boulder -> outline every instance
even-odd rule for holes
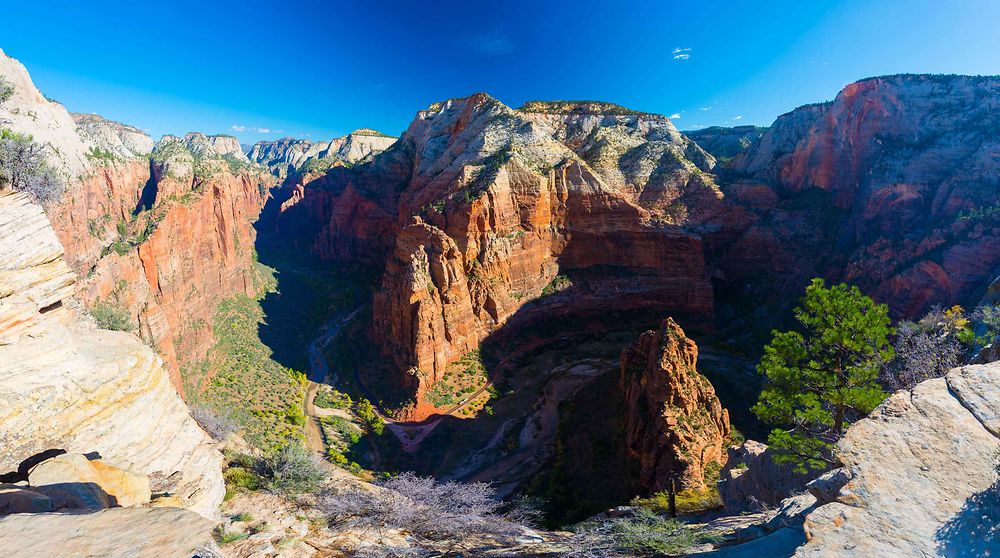
[[[0,485],[0,515],[19,513],[39,513],[52,511],[54,509],[52,501],[50,497],[37,491],[30,490],[20,486],[14,485]]]
[[[842,494],[842,489],[851,478],[851,472],[847,469],[842,467],[827,472],[807,484],[806,487],[810,494],[819,502],[823,504],[835,501],[839,498],[846,498],[847,494]]]
[[[753,440],[748,440],[741,445],[728,447],[728,457],[725,467],[721,470],[718,488],[727,512],[733,514],[773,507],[778,505],[786,498],[805,490],[806,485],[815,474],[796,473],[791,465],[775,463],[767,445]]]
[[[91,460],[81,454],[64,454],[40,463],[30,470],[28,480],[33,489],[40,491],[57,500],[57,507],[98,509],[116,506],[133,506],[148,503],[151,496],[148,477],[106,463],[101,460]]]

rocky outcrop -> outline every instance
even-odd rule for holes
[[[30,468],[27,474],[27,485],[23,490],[43,495],[49,500],[49,510],[80,509],[103,509],[116,506],[127,507],[148,504],[151,498],[149,477],[116,466],[98,458],[91,459],[82,454],[62,454],[43,461]],[[23,513],[31,510],[15,510],[11,513]]]
[[[779,505],[781,501],[805,490],[807,484],[816,474],[796,473],[791,464],[776,463],[766,445],[752,440],[748,440],[741,445],[728,447],[725,467],[720,471],[719,492],[727,512],[733,514],[770,508]]]
[[[138,473],[169,480],[161,483],[163,491],[178,495],[186,506],[205,515],[213,515],[222,499],[221,456],[206,434],[197,426],[170,381],[161,359],[135,336],[127,333],[98,330],[79,315],[70,296],[76,288],[74,275],[62,259],[62,249],[40,206],[28,202],[25,195],[0,192],[0,448],[0,471],[17,471],[24,461],[54,448],[87,455],[95,452],[105,459]]]
[[[31,136],[34,140],[45,147],[49,156],[63,172],[66,178],[75,178],[89,168],[88,152],[92,146],[87,144],[76,132],[76,124],[67,110],[59,103],[48,99],[35,87],[26,68],[18,61],[8,56],[0,49],[0,75],[11,89],[11,96],[0,104],[0,127]]]
[[[966,366],[952,371],[945,377],[924,381],[911,392],[901,391],[891,396],[867,418],[853,424],[838,446],[838,454],[845,467],[840,477],[847,481],[834,495],[835,501],[821,506],[807,516],[804,528],[809,542],[797,551],[795,557],[891,556],[900,558],[934,556],[986,556],[1000,552],[1000,541],[996,531],[1000,513],[1000,483],[998,479],[998,454],[1000,439],[1000,364]]]
[[[160,145],[171,143],[180,143],[191,153],[196,156],[211,159],[230,156],[241,162],[249,162],[237,138],[229,135],[207,135],[196,132],[189,132],[182,138],[171,135],[166,135],[161,138]]]
[[[668,489],[672,478],[679,488],[705,489],[704,471],[711,464],[721,467],[726,460],[725,445],[730,432],[728,413],[721,405],[710,382],[696,370],[698,347],[670,317],[660,324],[659,330],[644,332],[637,342],[623,351],[621,359],[621,383],[626,403],[626,436],[629,453],[640,461],[640,483],[648,492]]]
[[[290,138],[284,138],[274,141],[262,141],[255,144],[248,153],[249,160],[266,167],[276,176],[284,178],[291,173],[301,170],[308,164],[314,162],[318,169],[338,163],[355,164],[385,150],[395,142],[397,138],[383,134],[377,131],[363,128],[354,131],[347,135],[324,142],[315,142]]]
[[[70,113],[77,126],[77,131],[84,142],[102,150],[97,155],[107,158],[114,158],[125,160],[138,158],[145,161],[153,149],[154,143],[151,137],[140,129],[113,121],[108,120],[97,114],[90,114]]]
[[[18,514],[0,517],[0,540],[5,541],[4,554],[12,558],[35,558],[43,556],[94,556],[147,558],[209,556],[218,556],[218,549],[210,535],[215,523],[191,511],[174,508],[115,508],[96,512],[75,514]]]

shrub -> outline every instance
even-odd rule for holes
[[[191,407],[191,412],[192,416],[201,427],[214,439],[218,441],[222,441],[228,438],[230,434],[237,432],[239,428],[235,421],[228,416],[220,414],[213,410],[204,406],[196,405]]]
[[[399,530],[407,532],[420,544],[446,540],[453,541],[472,536],[509,536],[521,532],[524,528],[521,524],[530,515],[519,508],[506,509],[489,484],[448,482],[440,483],[429,477],[418,477],[410,472],[375,482],[381,490],[366,490],[354,487],[321,495],[317,506],[329,517],[332,529],[344,531],[358,529],[374,532],[380,537],[376,549],[386,551],[391,547],[381,542],[387,531]]]
[[[557,275],[542,289],[541,294],[542,296],[546,296],[568,289],[573,285],[571,281],[566,275]]]
[[[333,389],[321,389],[317,394],[314,400],[315,405],[322,408],[331,408],[347,410],[353,405],[353,401],[349,395]]]
[[[90,308],[90,312],[96,321],[99,328],[104,329],[118,331],[133,331],[134,325],[128,310],[119,304],[108,301],[99,301]]]
[[[0,105],[4,104],[7,101],[13,96],[14,90],[13,86],[7,82],[3,76],[0,76]]]
[[[0,132],[0,188],[9,186],[15,190],[26,193],[39,203],[46,203],[57,200],[63,190],[62,180],[48,164],[45,159],[43,146],[33,141],[31,137],[3,129]]]
[[[241,489],[249,491],[254,491],[258,490],[262,487],[263,481],[253,470],[237,466],[231,466],[224,471],[224,478],[227,488],[237,489]]]
[[[379,436],[384,433],[385,423],[381,416],[379,416],[374,407],[367,399],[360,399],[356,407],[356,412],[358,417],[369,426],[370,431]]]
[[[569,542],[570,550],[565,556],[576,558],[602,558],[621,555],[621,553],[663,554],[676,555],[685,553],[697,543],[717,542],[715,537],[700,532],[673,519],[667,519],[645,508],[636,508],[632,517],[615,518],[601,522],[588,522],[581,525],[576,534]]]
[[[258,461],[257,466],[257,473],[263,478],[265,487],[270,491],[292,496],[317,490],[322,482],[326,477],[324,470],[316,457],[298,442],[292,442],[280,450],[275,452]]]
[[[249,535],[245,533],[226,531],[223,526],[220,525],[213,530],[213,537],[219,545],[225,545],[242,540],[246,539]]]

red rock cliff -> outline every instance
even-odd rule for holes
[[[238,293],[255,294],[253,255],[255,231],[252,225],[263,205],[261,184],[270,180],[254,172],[234,173],[220,170],[204,177],[163,175],[150,179],[149,161],[132,161],[95,168],[92,174],[71,187],[59,204],[48,209],[72,266],[81,278],[76,295],[88,306],[107,302],[127,309],[140,335],[163,356],[175,387],[181,388],[180,367],[204,358],[214,341],[211,325],[220,300]],[[150,210],[135,212],[144,191],[157,193],[147,201]]]

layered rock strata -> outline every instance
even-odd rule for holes
[[[563,271],[605,267],[638,271],[624,291],[605,293],[609,300],[626,292],[647,294],[644,304],[669,307],[686,316],[710,316],[713,301],[699,236],[683,228],[688,217],[683,204],[696,199],[717,200],[722,196],[706,173],[715,160],[679,133],[665,117],[619,110],[608,105],[534,103],[516,111],[483,94],[436,104],[420,113],[397,143],[367,164],[351,169],[335,169],[320,179],[290,190],[278,228],[292,236],[314,235],[313,249],[327,257],[384,261],[386,270],[373,304],[375,338],[403,382],[413,387],[418,400],[443,374],[448,365],[474,349],[524,305],[539,298]],[[302,230],[301,222],[316,223],[314,230]]]
[[[254,144],[247,155],[251,161],[266,167],[275,175],[282,178],[301,170],[311,163],[319,168],[336,164],[355,164],[383,151],[394,143],[397,138],[383,134],[374,130],[362,128],[354,131],[347,135],[324,142],[318,142],[289,138],[284,138],[274,141],[262,141]]]

